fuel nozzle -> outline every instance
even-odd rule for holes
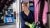
[[[39,20],[36,24],[36,28],[41,28]]]

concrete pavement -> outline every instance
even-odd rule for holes
[[[0,28],[16,28],[16,25],[14,24],[12,25],[6,25],[0,26]]]

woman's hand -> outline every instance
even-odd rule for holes
[[[30,28],[34,28],[35,26],[35,24],[33,23],[31,24],[27,22],[24,23],[30,27]]]

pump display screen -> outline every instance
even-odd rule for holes
[[[6,23],[8,23],[11,22],[9,23],[14,22],[14,17],[4,17],[4,22]]]

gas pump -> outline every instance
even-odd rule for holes
[[[14,20],[13,9],[9,9],[8,8],[7,13],[4,18],[4,23],[7,24],[14,23]]]

